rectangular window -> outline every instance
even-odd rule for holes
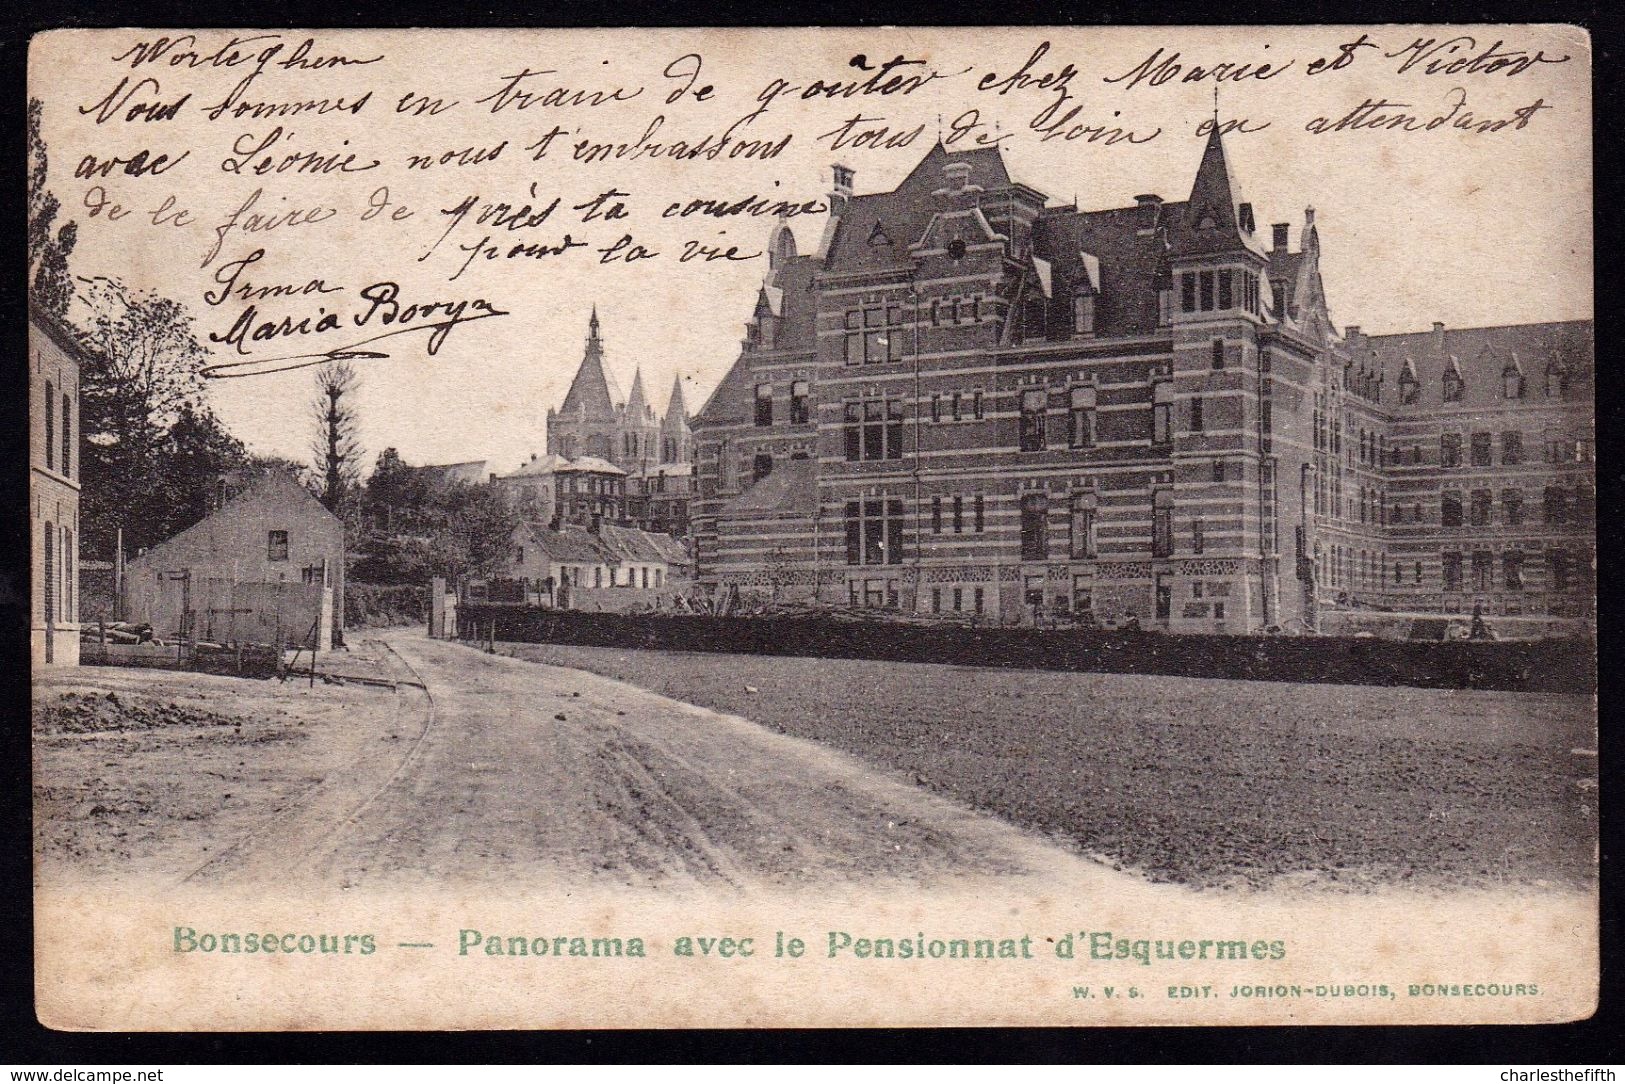
[[[1215,273],[1211,271],[1202,271],[1198,273],[1200,277],[1201,311],[1212,311],[1215,306]]]
[[[1462,439],[1460,433],[1443,433],[1440,437],[1440,463],[1442,467],[1453,468],[1461,466]]]
[[[1047,531],[1048,497],[1042,493],[1030,493],[1022,495],[1020,507],[1020,533],[1021,555],[1023,560],[1042,560],[1048,557]]]
[[[1492,465],[1492,434],[1488,432],[1473,432],[1470,439],[1470,447],[1471,465],[1476,467]]]
[[[903,355],[904,332],[901,307],[894,304],[867,307],[847,312],[845,323],[845,361],[847,365],[872,364],[899,360]]]
[[[1442,559],[1443,590],[1455,592],[1461,590],[1462,582],[1462,557],[1460,553],[1443,553]]]
[[[985,516],[984,495],[976,494],[973,499],[973,532],[979,534],[984,532],[985,524]]]
[[[1087,559],[1095,557],[1094,528],[1096,505],[1096,498],[1094,494],[1079,493],[1072,496],[1070,534],[1070,556],[1074,559]]]
[[[982,615],[984,612],[984,588],[976,586],[973,590],[973,612],[977,615]]]
[[[1226,462],[1222,459],[1215,459],[1212,463],[1212,481],[1216,483],[1222,483],[1226,481]]]
[[[1492,564],[1492,554],[1486,551],[1475,551],[1472,556],[1472,568],[1473,586],[1475,591],[1489,591],[1493,587]]]
[[[773,394],[772,385],[768,383],[756,384],[755,397],[754,424],[759,427],[773,425]]]
[[[1510,552],[1503,555],[1503,580],[1504,588],[1509,591],[1519,591],[1523,590],[1522,565],[1523,559],[1521,553]]]
[[[850,461],[858,461],[861,457],[861,412],[862,404],[855,402],[846,402],[843,409],[843,428],[845,460]]]
[[[931,422],[936,423],[941,422],[942,410],[941,394],[933,394],[931,400]]]
[[[1073,387],[1070,391],[1069,437],[1071,446],[1075,448],[1091,447],[1095,440],[1095,420],[1096,390],[1093,386]]]
[[[931,605],[933,614],[942,612],[942,589],[939,587],[933,587],[931,593]]]
[[[275,562],[285,561],[289,560],[289,536],[287,530],[270,530],[267,535],[267,560]]]
[[[1152,544],[1152,553],[1154,557],[1171,557],[1173,549],[1172,512],[1172,492],[1168,490],[1157,490],[1153,498]]]
[[[886,563],[886,542],[884,512],[885,501],[877,498],[863,500],[863,564],[874,565]]]
[[[793,381],[791,388],[790,423],[794,425],[801,425],[808,424],[810,419],[810,410],[809,406],[810,390],[809,382],[802,380]]]
[[[1448,527],[1462,527],[1462,503],[1459,494],[1446,493],[1441,495],[1441,526]]]
[[[1502,460],[1505,465],[1520,465],[1523,461],[1522,433],[1518,431],[1509,431],[1501,433],[1502,453]]]
[[[932,496],[930,504],[930,514],[931,530],[933,534],[941,534],[943,529],[943,502],[941,496]]]
[[[1020,451],[1039,451],[1045,449],[1045,417],[1047,409],[1047,392],[1043,389],[1034,389],[1022,392],[1019,441]]]
[[[887,400],[886,405],[887,422],[886,427],[886,445],[885,458],[898,459],[902,458],[904,425],[904,413],[902,400]]]
[[[1196,275],[1191,272],[1183,272],[1180,274],[1182,310],[1187,313],[1197,311],[1196,288]]]
[[[1569,558],[1566,552],[1558,550],[1548,551],[1547,560],[1550,580],[1549,589],[1555,591],[1563,591],[1569,589],[1571,578],[1571,571]]]
[[[1557,486],[1548,486],[1543,493],[1544,519],[1547,524],[1565,524],[1569,521],[1568,492]]]
[[[983,395],[981,391],[976,391],[972,393],[972,415],[975,419],[980,420],[984,418],[983,403]]]
[[[955,494],[952,498],[952,531],[956,534],[962,533],[964,520],[963,513],[963,496]]]
[[[958,391],[951,394],[950,402],[951,408],[951,417],[956,422],[962,420],[963,415],[962,410],[962,396]]]
[[[959,587],[952,588],[952,609],[956,612],[961,612],[963,609],[963,588]]]
[[[1193,540],[1193,553],[1199,555],[1204,552],[1205,544],[1205,525],[1203,519],[1197,518],[1192,521]]]
[[[1504,521],[1509,525],[1521,525],[1523,521],[1523,503],[1521,491],[1516,489],[1508,489],[1503,492],[1503,509]]]
[[[1199,396],[1194,396],[1190,401],[1190,432],[1195,433],[1204,432],[1205,422],[1204,400]]]
[[[1074,333],[1080,335],[1093,335],[1095,328],[1095,297],[1091,294],[1076,296],[1074,300]]]
[[[1470,523],[1475,526],[1486,526],[1491,523],[1492,517],[1493,493],[1489,490],[1475,490],[1472,495],[1470,510]]]
[[[1211,344],[1211,369],[1216,370],[1222,370],[1225,366],[1225,345],[1223,340],[1215,338]]]
[[[1228,269],[1217,271],[1218,293],[1218,309],[1225,310],[1234,307],[1234,296],[1232,282],[1232,272]]]
[[[900,564],[903,559],[902,535],[904,522],[903,503],[900,498],[867,498],[845,502],[845,538],[846,560],[849,565],[867,565]]]

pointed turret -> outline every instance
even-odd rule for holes
[[[663,419],[663,427],[669,427],[678,424],[687,424],[687,417],[686,404],[683,391],[681,375],[674,375],[674,381],[669,400],[667,409]]]
[[[663,463],[683,463],[692,461],[693,437],[689,423],[681,376],[677,375],[674,380],[669,402],[661,423],[661,459]]]
[[[590,418],[614,418],[616,404],[620,399],[619,390],[604,368],[602,344],[599,335],[600,326],[594,305],[589,323],[589,333],[582,361],[560,409],[561,414],[578,413]]]
[[[626,404],[626,410],[629,420],[636,421],[653,418],[653,412],[645,394],[641,374],[641,365],[635,369],[634,380]]]
[[[1170,233],[1171,249],[1179,256],[1247,250],[1263,256],[1264,248],[1256,227],[1251,204],[1246,202],[1235,173],[1229,162],[1219,131],[1215,128],[1209,135],[1182,221]]]

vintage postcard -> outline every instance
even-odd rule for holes
[[[1590,1015],[1599,984],[1590,38],[1573,26],[1396,26],[703,30],[54,30],[32,41],[28,100],[34,835],[39,1019],[65,1030],[515,1029],[660,1027],[1559,1022]]]

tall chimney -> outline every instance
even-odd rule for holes
[[[1437,321],[1432,323],[1431,342],[1432,349],[1435,354],[1443,354],[1445,344],[1445,326],[1443,322]]]
[[[854,191],[855,172],[852,168],[837,163],[832,166],[833,178],[833,186],[829,196],[830,214],[841,215]]]
[[[1289,243],[1290,223],[1274,223],[1272,227],[1273,238],[1272,249],[1285,253],[1288,249]]]

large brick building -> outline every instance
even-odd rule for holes
[[[1208,139],[1186,201],[1139,195],[1132,206],[1085,212],[1011,179],[996,149],[951,152],[937,144],[893,192],[855,195],[852,170],[837,166],[829,220],[816,252],[804,255],[782,221],[769,239],[769,265],[738,360],[696,418],[698,576],[704,585],[840,603],[1018,618],[1038,605],[1177,630],[1240,632],[1271,626],[1314,627],[1325,608],[1356,605],[1560,614],[1585,604],[1590,581],[1591,327],[1585,323],[1368,338],[1333,327],[1321,282],[1319,229],[1308,209],[1294,250],[1288,223],[1262,231],[1216,133]],[[1488,489],[1495,531],[1475,525]],[[1452,496],[1474,510],[1454,527]]]
[[[80,477],[80,368],[84,349],[55,317],[31,307],[29,325],[30,500],[31,520],[31,644],[33,661],[44,664],[75,665],[79,662],[79,629],[78,552]]]

